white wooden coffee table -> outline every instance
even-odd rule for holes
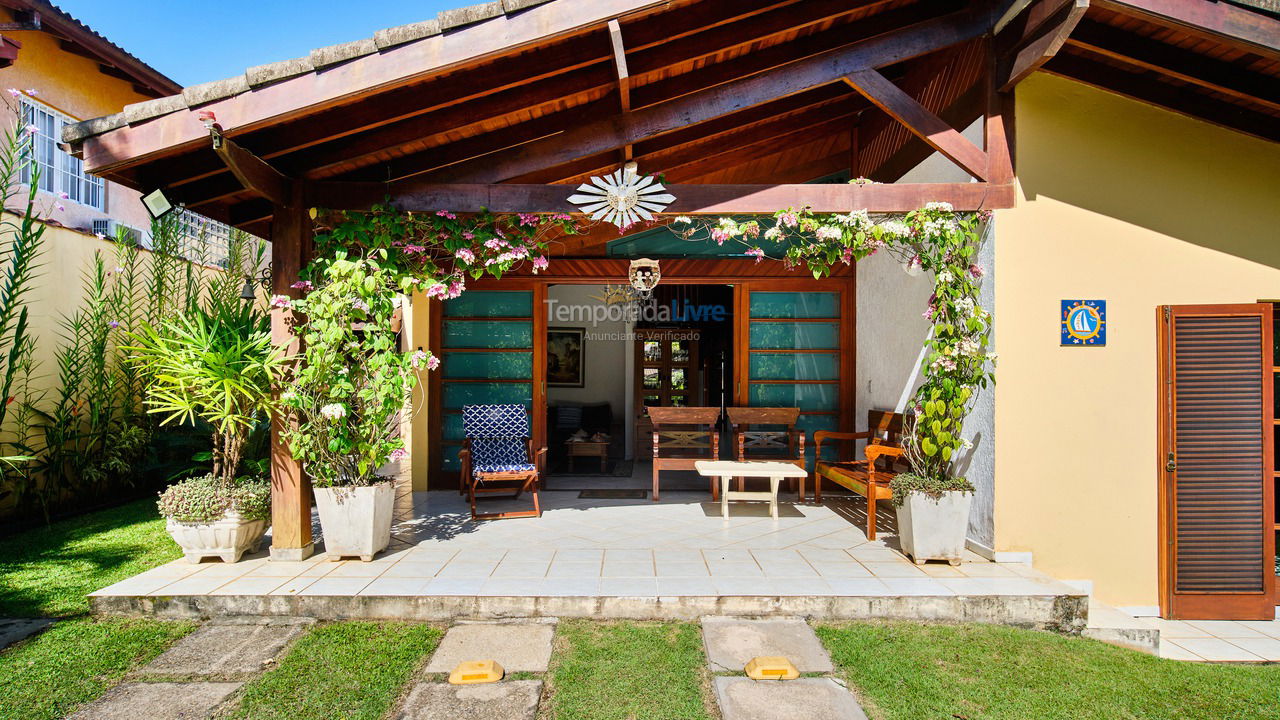
[[[807,471],[792,463],[776,461],[718,461],[706,460],[694,462],[695,468],[703,477],[720,477],[721,487],[721,509],[723,518],[728,519],[728,501],[735,500],[768,501],[770,505],[770,515],[774,518],[778,518],[777,501],[779,485],[782,479],[807,477]],[[757,477],[770,479],[770,491],[730,491],[730,481],[737,477]]]

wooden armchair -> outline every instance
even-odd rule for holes
[[[478,520],[523,517],[540,517],[539,481],[545,465],[546,447],[534,450],[528,415],[524,405],[463,405],[464,444],[459,453],[462,489],[468,496],[472,518]],[[477,513],[477,496],[514,493],[516,499],[526,490],[532,495],[533,510],[484,513]]]
[[[876,535],[876,506],[878,501],[892,499],[892,493],[889,484],[893,477],[906,469],[901,442],[906,415],[882,410],[870,410],[868,414],[868,431],[852,433],[828,431],[819,431],[814,434],[816,458],[814,477],[816,502],[821,502],[823,481],[828,480],[867,498],[867,538],[874,541]],[[851,447],[859,440],[866,442],[863,460],[827,461],[822,459],[823,443],[828,441],[849,442]]]
[[[715,428],[719,415],[719,408],[709,407],[649,407],[648,412],[653,428],[653,454],[652,467],[653,501],[659,501],[659,475],[661,470],[696,470],[694,463],[700,460],[718,460],[719,435]],[[713,501],[719,495],[715,478],[709,478]]]
[[[795,463],[801,470],[806,468],[804,441],[804,432],[796,427],[800,412],[799,408],[766,408],[730,407],[727,411],[733,434],[733,443],[738,461],[757,460],[769,460]],[[805,496],[805,478],[798,478],[798,497],[802,503]],[[788,479],[789,491],[797,491],[797,478]],[[737,491],[743,491],[743,478],[737,478]],[[781,429],[763,430],[761,426],[772,427]]]

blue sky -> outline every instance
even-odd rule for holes
[[[252,66],[306,55],[312,48],[370,37],[376,30],[435,17],[441,10],[472,4],[478,0],[367,0],[355,3],[345,0],[53,0],[59,7],[184,86],[230,77]]]

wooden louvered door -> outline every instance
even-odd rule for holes
[[[1268,304],[1166,306],[1158,309],[1160,368],[1161,611],[1164,617],[1179,619],[1271,619],[1275,618],[1273,441],[1272,310]]]

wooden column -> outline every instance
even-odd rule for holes
[[[311,519],[312,494],[309,481],[303,472],[300,462],[292,456],[283,437],[284,421],[278,418],[273,423],[271,437],[272,517],[272,542],[270,554],[272,560],[295,561],[307,558],[313,551]],[[312,223],[303,199],[303,183],[293,183],[289,206],[275,206],[272,235],[271,291],[273,295],[300,296],[300,290],[290,287],[298,279],[300,271],[310,259],[312,252]],[[275,308],[271,312],[272,341],[292,354],[300,351],[300,341],[295,332],[292,310]]]

